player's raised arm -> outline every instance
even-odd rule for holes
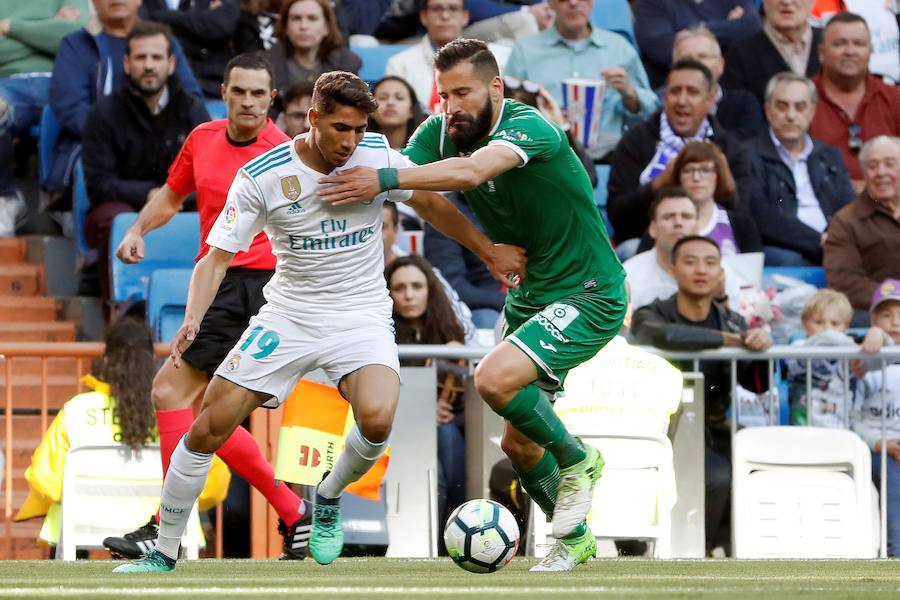
[[[137,219],[127,231],[116,251],[116,256],[122,261],[129,264],[137,263],[144,258],[144,244],[143,235],[169,222],[174,215],[181,209],[186,195],[176,193],[167,183],[155,191],[138,215]]]
[[[494,277],[511,288],[517,287],[524,279],[527,260],[524,249],[517,246],[506,244],[495,244],[480,231],[448,200],[442,195],[428,191],[416,191],[407,203],[414,208],[419,215],[442,233],[454,239],[477,255],[485,264]]]

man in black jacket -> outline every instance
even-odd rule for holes
[[[666,90],[663,99],[663,111],[625,133],[613,153],[608,189],[607,210],[617,243],[640,237],[649,225],[648,211],[655,193],[663,185],[660,176],[667,165],[687,142],[694,140],[707,140],[717,145],[725,154],[737,188],[734,209],[747,212],[751,185],[749,157],[740,140],[725,130],[711,113],[715,100],[715,87],[712,72],[703,64],[694,60],[683,60],[674,64],[667,78]]]
[[[108,298],[108,252],[110,230],[113,219],[118,213],[139,211],[166,179],[168,166],[172,163],[186,137],[195,126],[210,119],[202,102],[186,93],[181,87],[176,76],[171,34],[166,26],[150,22],[139,22],[128,35],[124,63],[126,79],[116,92],[100,99],[91,107],[86,118],[82,157],[88,194],[91,204],[85,225],[85,234],[90,246],[98,249],[98,262],[102,298]]]
[[[815,84],[807,78],[786,71],[773,77],[767,86],[765,109],[769,127],[750,141],[752,176],[751,212],[763,240],[766,264],[778,266],[802,266],[821,265],[827,226],[832,216],[855,197],[850,178],[839,150],[807,134],[816,109],[817,95]]]
[[[753,351],[767,350],[773,342],[763,329],[749,329],[741,316],[729,309],[726,303],[715,300],[723,275],[719,248],[711,239],[700,236],[687,236],[675,243],[672,253],[674,274],[678,287],[677,293],[665,300],[657,300],[635,312],[631,331],[639,343],[653,345],[662,349],[689,351],[724,347],[738,347]],[[706,423],[705,450],[706,510],[706,530],[707,552],[719,545],[728,548],[731,480],[731,435],[726,413],[731,403],[730,368],[728,361],[704,361],[699,364],[704,376]],[[738,381],[743,387],[758,393],[768,388],[768,378],[765,361],[755,361],[738,365]],[[691,370],[689,362],[678,366],[683,370]]]

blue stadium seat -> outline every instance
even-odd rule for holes
[[[637,51],[638,49],[633,27],[633,19],[631,9],[628,0],[595,0],[593,10],[590,19],[594,25],[617,33],[626,38]]]
[[[223,119],[227,117],[227,107],[224,101],[218,100],[206,100],[205,106],[212,120]]]
[[[58,137],[60,133],[61,127],[49,104],[44,106],[41,117],[38,141],[39,174],[41,181],[45,181],[49,174],[50,169],[52,165],[52,154]]]
[[[777,288],[782,287],[773,280],[773,275],[781,275],[801,280],[818,288],[824,288],[828,287],[823,267],[778,267],[766,266],[763,271],[763,287],[773,286]]]
[[[144,236],[145,246],[145,257],[140,263],[133,265],[126,264],[115,258],[115,251],[127,230],[137,217],[137,213],[123,213],[116,216],[113,222],[110,237],[110,252],[111,302],[116,303],[146,300],[148,286],[151,274],[158,269],[171,268],[193,269],[194,259],[200,244],[200,231],[199,218],[197,212],[183,212],[175,215],[170,222]]]
[[[354,47],[350,49],[362,59],[362,66],[359,72],[359,76],[371,86],[384,76],[386,63],[391,56],[410,47],[409,45],[398,44],[396,45],[383,45],[367,47]]]
[[[192,269],[158,269],[151,274],[148,289],[146,306],[147,320],[157,341],[167,342],[172,339],[183,321]]]
[[[74,235],[78,257],[82,266],[96,262],[96,249],[89,249],[85,234],[85,223],[90,204],[86,188],[86,183],[82,163],[78,159],[74,171],[74,182],[72,204],[72,212]]]

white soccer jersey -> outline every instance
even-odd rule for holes
[[[209,245],[230,252],[246,250],[257,233],[262,229],[267,233],[277,260],[275,274],[263,291],[268,304],[284,314],[298,318],[339,314],[389,319],[393,309],[384,278],[381,207],[385,200],[404,201],[411,197],[412,191],[395,190],[381,194],[371,202],[336,207],[322,202],[318,197],[319,179],[326,175],[304,164],[295,151],[295,142],[307,134],[302,135],[249,162],[239,170],[232,184],[224,207],[205,240]],[[383,134],[366,133],[347,163],[332,173],[358,166],[402,168],[411,165],[405,157],[389,147]]]

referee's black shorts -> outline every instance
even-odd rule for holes
[[[199,332],[194,341],[182,356],[183,360],[195,369],[206,372],[211,376],[233,347],[237,344],[249,321],[265,303],[263,288],[275,271],[251,269],[236,267],[228,270],[211,305],[203,318]]]

